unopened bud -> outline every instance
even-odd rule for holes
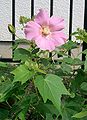
[[[22,24],[26,24],[29,20],[30,22],[30,19],[26,17],[22,16],[20,16],[19,23]]]
[[[16,31],[14,26],[10,24],[8,24],[8,28],[9,32],[12,32],[10,33],[15,34]]]

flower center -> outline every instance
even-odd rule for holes
[[[44,26],[46,27],[42,27],[41,31],[43,35],[47,36],[48,35],[50,34],[50,30],[48,26]]]

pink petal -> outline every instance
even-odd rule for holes
[[[64,29],[64,19],[55,17],[52,16],[50,19],[49,26],[51,31],[59,31],[63,29]]]
[[[40,31],[41,27],[40,25],[33,21],[31,21],[27,23],[24,29],[25,37],[30,40],[37,38],[36,37],[40,35]]]
[[[53,39],[54,39],[55,46],[60,46],[66,43],[67,38],[64,33],[59,31],[59,33],[57,30],[56,32],[52,32],[51,36],[52,38]]]
[[[39,12],[35,17],[35,22],[39,23],[38,24],[42,26],[42,25],[45,26],[49,24],[49,18],[48,14],[45,10],[41,9],[40,8]]]
[[[38,39],[35,40],[35,42],[40,49],[43,50],[49,50],[50,52],[54,50],[55,49],[55,45],[53,41],[50,40],[52,39],[45,37],[40,36],[36,38]]]

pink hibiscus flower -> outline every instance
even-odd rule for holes
[[[30,40],[34,40],[37,46],[42,50],[49,50],[50,52],[54,50],[55,48],[55,47],[63,45],[66,41],[67,39],[65,35],[61,30],[64,29],[64,19],[55,17],[51,16],[53,17],[49,17],[46,11],[41,9],[40,9],[38,14],[35,17],[34,21],[30,21],[26,23],[28,24],[25,25],[24,31],[26,39]]]

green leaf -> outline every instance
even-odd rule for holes
[[[87,72],[87,55],[86,53],[85,59],[84,70],[85,71]]]
[[[73,58],[70,58],[66,57],[62,59],[64,60],[63,61],[68,64],[73,64]]]
[[[25,115],[23,112],[24,111],[21,111],[18,116],[20,119],[21,120],[26,120]]]
[[[72,91],[76,92],[76,89],[80,89],[80,86],[82,83],[87,81],[87,76],[82,69],[78,69],[77,72],[77,73],[74,80],[71,82],[71,85]]]
[[[41,58],[40,60],[41,64],[43,64],[45,66],[51,65],[50,64],[49,60],[45,58]]]
[[[81,29],[79,28],[77,29],[78,33],[76,36],[75,36],[77,40],[79,40],[83,41],[87,43],[87,31],[86,33],[85,29]]]
[[[83,61],[78,58],[76,58],[73,60],[73,64],[76,65],[83,65],[85,63]]]
[[[51,114],[46,114],[46,120],[54,120]]]
[[[63,111],[62,116],[62,120],[77,120],[74,118],[72,118],[72,115],[76,113],[77,111],[74,110],[70,108],[64,108]]]
[[[77,46],[76,42],[74,42],[70,40],[71,41],[69,41],[65,44],[60,47],[60,48],[65,49],[67,50],[65,51],[68,51],[72,49],[77,48]]]
[[[71,36],[74,35],[78,34],[77,30],[76,32],[71,33]]]
[[[64,105],[62,111],[62,120],[78,120],[76,118],[72,117],[72,116],[80,111],[81,111],[82,107],[83,109],[83,104],[84,98],[78,95],[77,97],[77,95],[72,99],[73,98],[69,98],[64,101]],[[78,119],[81,120],[87,120],[85,119]]]
[[[83,54],[87,54],[87,49],[83,50],[85,51],[82,51]]]
[[[87,91],[87,82],[83,82],[80,86],[82,90]]]
[[[82,111],[72,116],[73,117],[78,118],[82,118],[86,116],[87,116],[87,110],[83,111]]]
[[[7,63],[1,62],[0,63],[0,67],[7,67]]]
[[[8,110],[0,108],[0,120],[7,120],[9,112]]]
[[[14,103],[10,111],[10,117],[13,118],[17,118],[18,116],[21,120],[25,120],[27,112],[30,106],[30,102],[33,101],[32,98],[31,94],[30,96],[28,95],[24,95],[23,94],[22,99],[18,100],[20,101],[15,102],[15,105]],[[35,100],[35,97],[34,98]],[[15,113],[15,114],[14,115],[14,113]],[[13,120],[14,119],[12,119],[12,120]]]
[[[70,73],[72,70],[71,66],[67,65],[66,63],[62,63],[61,66],[62,69],[64,73]],[[67,69],[66,70],[66,68],[67,68]]]
[[[56,115],[56,117],[59,113],[57,108],[51,103],[45,103],[41,102],[36,106],[36,110],[44,116],[46,116],[47,113],[52,115]]]
[[[75,59],[66,57],[62,59],[64,60],[63,61],[68,64],[73,65],[83,65],[85,63],[82,61],[78,58],[73,58]]]
[[[49,99],[53,103],[56,108],[57,106],[57,108],[61,113],[61,97],[63,94],[68,95],[69,95],[69,93],[65,87],[63,83],[61,78],[56,75],[50,74],[48,74],[45,79],[41,76],[37,76],[36,80],[34,81],[35,85],[38,89],[45,103],[46,103],[47,99]]]
[[[19,48],[15,50],[14,53],[14,60],[19,60],[26,61],[30,56],[30,52],[28,50],[21,48]]]
[[[10,72],[15,75],[14,78],[13,82],[15,82],[19,81],[23,84],[30,79],[31,79],[34,74],[33,71],[29,71],[27,66],[23,65],[18,66],[14,71]]]
[[[7,81],[1,83],[0,86],[0,102],[3,102],[4,101],[9,97],[13,87],[13,85],[11,81],[7,80]]]
[[[31,60],[29,60],[25,62],[25,64],[29,69],[34,71],[35,72],[39,72],[45,74],[47,73],[43,70],[41,69],[40,69],[37,63]],[[30,63],[31,63],[31,64],[30,65]]]

